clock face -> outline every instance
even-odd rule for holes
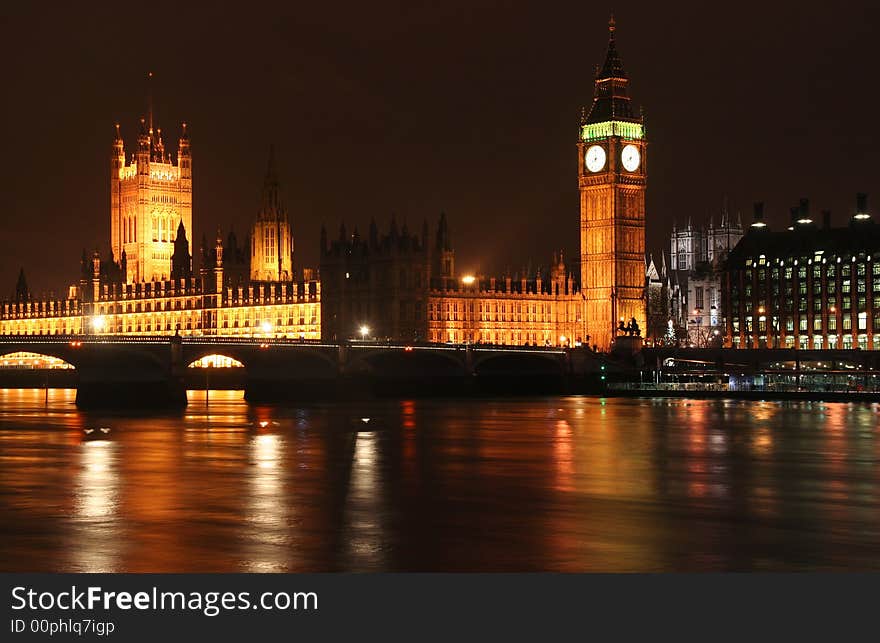
[[[590,172],[598,172],[605,166],[606,160],[606,153],[603,147],[599,145],[592,145],[587,150],[585,156],[585,161],[587,168]]]
[[[640,164],[640,154],[638,149],[635,145],[629,144],[623,148],[621,156],[622,163],[625,169],[630,172],[637,170]]]

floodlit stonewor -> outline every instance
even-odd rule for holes
[[[373,222],[365,236],[342,225],[336,240],[322,232],[319,267],[294,270],[294,226],[297,213],[290,217],[282,201],[274,151],[270,155],[261,201],[248,235],[239,241],[234,232],[202,240],[200,253],[193,253],[193,149],[186,123],[180,127],[176,159],[151,115],[141,120],[135,151],[128,156],[120,125],[115,126],[110,165],[110,256],[83,252],[80,277],[63,300],[37,300],[25,292],[2,305],[0,334],[189,335],[269,337],[337,341],[368,338],[361,330],[368,327],[370,338],[414,342],[589,347],[608,351],[623,322],[634,337],[646,328],[645,269],[645,235],[646,145],[644,119],[631,108],[626,75],[617,52],[611,20],[605,65],[597,69],[592,105],[583,110],[577,140],[580,199],[580,255],[566,259],[560,250],[547,267],[500,274],[458,274],[449,219],[441,213],[432,239],[426,220],[419,235],[393,220],[386,235]]]

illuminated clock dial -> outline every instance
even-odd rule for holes
[[[635,145],[629,144],[623,148],[621,156],[622,163],[625,169],[630,172],[637,170],[640,164],[640,154],[638,149]]]
[[[587,150],[585,156],[585,161],[587,168],[590,172],[598,172],[605,166],[606,160],[606,153],[603,147],[599,145],[592,145]]]

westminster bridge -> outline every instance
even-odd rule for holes
[[[249,401],[331,399],[353,395],[449,395],[472,394],[588,392],[601,389],[606,367],[605,357],[583,348],[475,345],[385,343],[374,341],[329,342],[272,338],[186,337],[20,335],[0,337],[0,354],[26,352],[57,358],[73,366],[79,407],[122,406],[185,406],[187,382],[192,389],[193,370],[186,367],[209,355],[221,355],[241,363],[241,384]],[[208,372],[227,369],[205,369],[205,388],[209,388]]]

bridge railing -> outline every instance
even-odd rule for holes
[[[305,346],[335,348],[342,345],[353,348],[379,349],[460,351],[469,349],[475,352],[509,352],[538,353],[560,355],[573,351],[582,351],[587,349],[544,346],[514,345],[494,344],[409,342],[353,339],[340,342],[329,342],[313,339],[277,337],[209,336],[205,335],[167,336],[77,334],[79,335],[0,335],[0,344],[33,345],[82,343],[89,344],[167,345],[176,339],[185,345],[254,345],[277,346]]]

